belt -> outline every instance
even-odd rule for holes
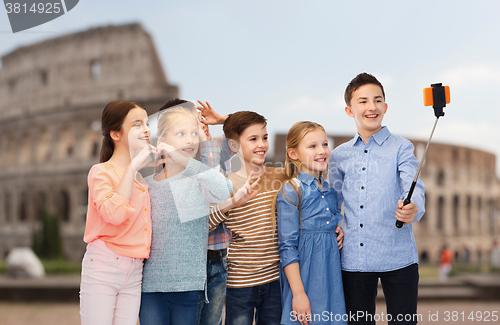
[[[220,260],[226,257],[227,255],[227,249],[224,249],[220,250],[207,250],[207,258],[209,261]]]

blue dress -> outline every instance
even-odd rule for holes
[[[322,181],[323,189],[318,188],[318,179],[304,172],[300,172],[297,178],[293,180],[300,189],[301,196],[300,203],[300,223],[299,216],[299,211],[296,205],[299,201],[297,192],[288,181],[283,187],[283,191],[278,192],[277,201],[280,265],[280,275],[283,310],[281,324],[299,324],[292,310],[292,293],[283,268],[290,264],[298,262],[303,285],[310,302],[313,324],[347,324],[341,273],[340,257],[335,230],[337,226],[341,221],[342,215],[336,213],[337,203],[336,192],[326,181]]]

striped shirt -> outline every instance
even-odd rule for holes
[[[232,288],[239,288],[255,286],[271,282],[279,279],[279,265],[280,257],[278,253],[278,238],[277,233],[273,231],[270,216],[272,202],[281,186],[284,170],[280,168],[266,167],[257,188],[258,192],[257,196],[240,206],[232,208],[226,213],[221,212],[218,205],[212,207],[210,217],[210,229],[215,228],[221,221],[233,232],[228,255],[228,264],[227,287]],[[227,177],[233,182],[233,194],[244,185],[246,178],[231,172]]]

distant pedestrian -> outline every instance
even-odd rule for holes
[[[442,281],[446,281],[448,278],[448,276],[452,269],[453,253],[447,246],[448,245],[443,245],[440,255],[439,275],[439,279]]]
[[[469,264],[470,262],[470,251],[465,243],[464,245],[463,243],[462,250],[462,254],[461,259],[464,264]]]
[[[492,267],[500,269],[500,247],[498,241],[495,240],[493,243],[492,249],[490,255],[490,263]]]

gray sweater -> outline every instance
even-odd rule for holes
[[[150,257],[145,261],[143,273],[142,292],[173,292],[203,290],[206,278],[206,266],[208,231],[209,203],[222,203],[230,197],[232,190],[232,183],[221,174],[196,160],[190,159],[189,163],[182,172],[170,178],[160,181],[153,180],[153,176],[147,177],[151,202],[152,238]]]

